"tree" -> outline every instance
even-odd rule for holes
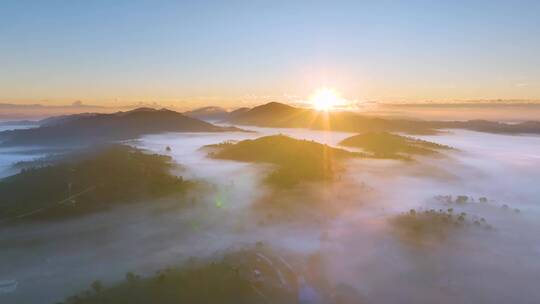
[[[95,280],[91,285],[92,289],[97,293],[100,293],[103,289],[103,285],[100,280]]]

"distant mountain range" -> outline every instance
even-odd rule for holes
[[[299,108],[276,102],[271,102],[239,113],[233,117],[228,117],[227,122],[240,125],[251,125],[265,127],[277,127],[323,129],[328,129],[336,131],[363,132],[373,131],[400,132],[412,134],[436,134],[442,129],[463,129],[491,133],[514,134],[526,133],[533,134],[540,134],[540,121],[528,121],[514,124],[483,120],[451,121],[429,121],[409,119],[385,118],[353,112],[341,111],[321,112],[311,109]]]
[[[112,113],[120,111],[127,111],[139,108],[166,108],[180,112],[180,109],[173,105],[161,105],[157,103],[139,103],[128,105],[119,106],[109,105],[105,106],[86,104],[79,102],[75,102],[70,105],[23,104],[4,103],[0,103],[0,125],[15,125],[23,123],[26,125],[37,125],[39,121],[49,117],[62,116],[68,116],[83,113]],[[194,118],[211,121],[221,121],[229,118],[239,111],[247,110],[250,108],[241,108],[231,111],[218,106],[207,106],[183,112],[182,114]]]
[[[76,114],[82,112],[109,113],[121,110],[128,110],[126,109],[99,106],[95,105],[87,105],[80,102],[75,102],[70,105],[55,105],[33,104],[22,104],[0,103],[0,120],[31,120],[33,121],[52,116]]]
[[[210,120],[217,121],[226,119],[229,113],[226,109],[220,107],[214,106],[210,106],[206,107],[200,108],[185,112],[183,114],[190,117],[199,119],[204,120]]]
[[[40,126],[36,128],[0,132],[0,140],[4,146],[21,145],[82,145],[108,141],[132,139],[147,134],[167,132],[212,132],[235,131],[241,130],[234,127],[221,127],[166,109],[139,108],[134,110],[109,114],[89,113],[52,117],[39,122]]]
[[[435,134],[444,129],[463,129],[490,133],[509,134],[540,134],[540,121],[528,121],[517,123],[506,123],[484,120],[445,121],[437,120],[419,120],[408,118],[396,118],[367,115],[358,112],[338,111],[322,112],[311,109],[296,107],[276,102],[273,102],[251,108],[241,108],[230,112],[220,107],[207,107],[181,113],[166,109],[140,108],[133,110],[108,114],[100,113],[85,113],[50,117],[36,122],[25,121],[19,122],[11,122],[7,124],[35,124],[37,128],[16,130],[0,132],[0,142],[4,145],[76,145],[107,141],[133,139],[142,135],[166,132],[218,132],[240,130],[233,127],[221,127],[202,120],[205,120],[240,125],[250,125],[264,127],[325,129],[337,131],[358,132],[399,132],[411,134]]]
[[[229,111],[221,107],[213,106],[208,107],[204,107],[185,112],[183,114],[190,117],[208,121],[223,121],[228,120],[237,116],[251,109],[246,107],[235,109],[237,110]]]

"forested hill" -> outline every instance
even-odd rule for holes
[[[235,143],[228,142],[220,144],[207,146],[211,151],[209,156],[213,158],[234,160],[247,162],[260,163],[267,163],[275,165],[277,168],[267,176],[266,181],[275,186],[293,186],[301,182],[331,180],[335,175],[336,171],[340,169],[340,162],[345,159],[349,158],[366,156],[361,153],[351,152],[312,141],[296,139],[282,135],[274,135],[262,137],[252,140],[246,140]]]
[[[24,219],[48,219],[67,218],[77,215],[85,214],[105,209],[112,205],[119,203],[127,203],[144,199],[149,199],[186,191],[193,183],[171,174],[170,170],[174,164],[169,156],[144,153],[137,149],[122,145],[113,145],[66,155],[63,159],[47,164],[41,164],[21,170],[18,174],[0,180],[0,222],[9,222]]]

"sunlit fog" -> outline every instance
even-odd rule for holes
[[[500,1],[204,1],[79,1],[1,0],[0,13],[0,304],[529,304],[540,302],[540,0]]]
[[[539,204],[540,190],[535,184],[540,178],[540,156],[540,137],[497,135],[458,130],[447,130],[439,135],[418,137],[453,147],[436,157],[422,156],[412,161],[364,158],[347,160],[344,171],[332,182],[308,183],[293,189],[275,189],[263,182],[272,165],[209,158],[205,146],[230,141],[234,142],[279,134],[339,147],[339,142],[354,134],[343,132],[317,131],[301,129],[244,127],[251,132],[197,133],[168,133],[143,136],[125,143],[149,153],[168,154],[177,165],[172,173],[203,183],[201,189],[180,198],[164,198],[116,207],[101,213],[54,222],[27,222],[1,228],[0,235],[2,246],[2,279],[16,280],[18,284],[15,292],[0,295],[8,303],[52,303],[86,288],[97,278],[106,285],[122,280],[128,271],[149,276],[158,269],[186,263],[190,258],[207,259],[241,248],[263,244],[284,255],[292,255],[308,261],[315,257],[320,273],[311,274],[307,265],[293,267],[295,275],[316,282],[322,275],[334,291],[347,285],[366,303],[395,303],[400,301],[452,303],[473,301],[481,303],[533,299],[540,297],[536,287],[540,272]],[[395,219],[414,210],[419,213],[431,210],[446,213],[451,208],[455,214],[466,213],[467,223],[457,227],[440,228],[435,221],[421,233],[401,226]],[[10,164],[44,155],[22,147],[2,149],[2,176],[12,172]],[[441,235],[432,231],[445,229]]]

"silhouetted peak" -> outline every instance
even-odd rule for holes
[[[295,109],[294,107],[283,103],[277,102],[271,102],[252,108],[255,109],[261,109],[265,108],[270,109]]]
[[[128,111],[124,112],[126,113],[135,112],[153,112],[158,111],[157,109],[148,107],[141,107]]]
[[[124,116],[134,114],[149,113],[147,114],[153,113],[151,114],[158,113],[172,113],[180,115],[182,115],[181,113],[165,108],[157,109],[149,107],[142,107],[123,112],[119,112],[115,113],[114,114],[118,116]]]
[[[203,107],[194,109],[188,112],[206,112],[210,113],[221,112],[227,112],[224,108],[216,106],[206,106],[208,107]]]
[[[250,110],[250,108],[246,107],[240,107],[242,108],[238,108],[230,112],[232,114],[236,114],[246,112]]]

